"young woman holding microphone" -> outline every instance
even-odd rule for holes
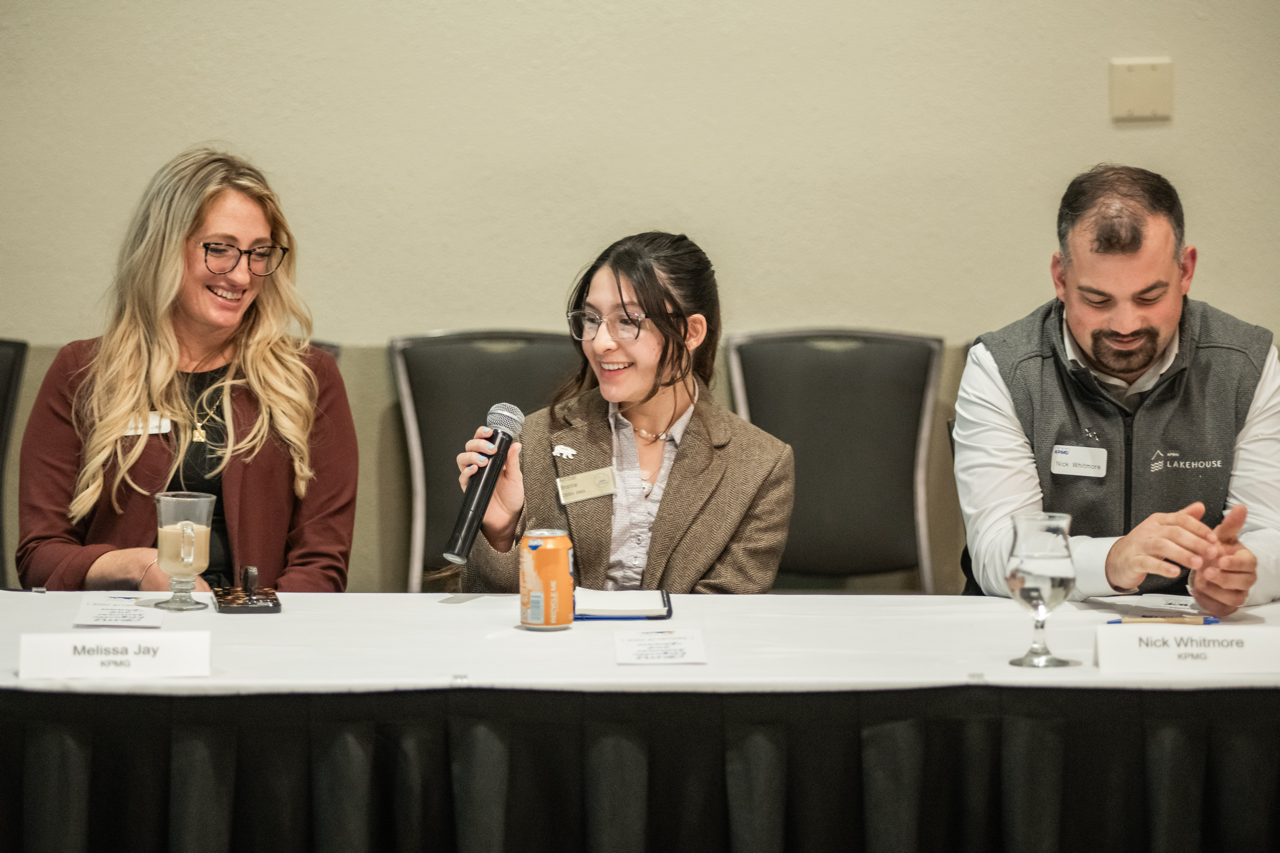
[[[578,584],[593,589],[664,589],[672,593],[760,593],[770,589],[785,544],[795,488],[791,448],[717,405],[709,392],[720,331],[719,297],[712,263],[697,245],[683,235],[651,232],[623,238],[605,250],[580,278],[569,299],[569,330],[581,357],[580,369],[557,393],[551,406],[527,417],[521,438],[509,455],[464,571],[467,590],[512,592],[518,589],[518,541],[526,529],[566,529],[573,543]],[[556,481],[605,470],[613,471],[614,490],[563,505]],[[490,430],[482,426],[457,458],[463,489],[491,451]]]

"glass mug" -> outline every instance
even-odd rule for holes
[[[1012,598],[1032,612],[1035,624],[1033,645],[1025,655],[1010,661],[1011,665],[1038,668],[1070,666],[1078,662],[1053,657],[1045,641],[1045,621],[1052,610],[1064,602],[1074,587],[1075,574],[1069,544],[1070,514],[1041,512],[1013,516],[1014,542],[1008,565],[1007,584]]]
[[[191,594],[195,587],[195,579],[208,567],[210,528],[216,499],[214,495],[192,492],[164,492],[156,495],[158,526],[157,547],[159,568],[170,576],[171,598],[155,605],[159,609],[178,611],[206,609],[209,605],[194,600]]]

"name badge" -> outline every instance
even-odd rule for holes
[[[601,496],[614,494],[616,487],[614,472],[612,466],[578,474],[558,478],[556,482],[561,503],[565,505],[584,500]]]
[[[1165,624],[1143,625],[1100,625],[1097,630],[1097,656],[1100,670],[1115,672],[1182,673],[1263,673],[1280,671],[1280,629],[1252,625],[1246,626],[1222,625],[1192,626]]]
[[[171,430],[171,420],[154,411],[149,414],[149,420],[145,434],[168,434]],[[140,420],[134,419],[130,423],[124,435],[131,436],[144,434]]]
[[[1077,476],[1096,477],[1105,477],[1107,464],[1107,451],[1102,448],[1056,445],[1052,449],[1051,473]]]
[[[69,634],[22,634],[20,640],[19,679],[50,678],[142,678],[210,676],[210,635],[209,631],[137,633],[89,631]]]

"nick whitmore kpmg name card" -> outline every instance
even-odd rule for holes
[[[208,677],[210,673],[210,635],[208,631],[184,632],[125,632],[97,630],[84,632],[61,634],[25,634],[20,637],[19,679],[119,678]]]
[[[1263,673],[1280,671],[1280,628],[1223,624],[1196,626],[1165,624],[1100,625],[1097,630],[1097,652],[1099,668],[1103,671],[1161,673]]]

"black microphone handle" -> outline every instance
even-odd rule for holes
[[[466,562],[482,522],[493,492],[505,463],[509,449],[514,442],[512,435],[501,429],[494,429],[492,441],[496,448],[495,452],[488,456],[488,464],[478,469],[469,482],[457,520],[443,556],[452,563],[461,564]]]

